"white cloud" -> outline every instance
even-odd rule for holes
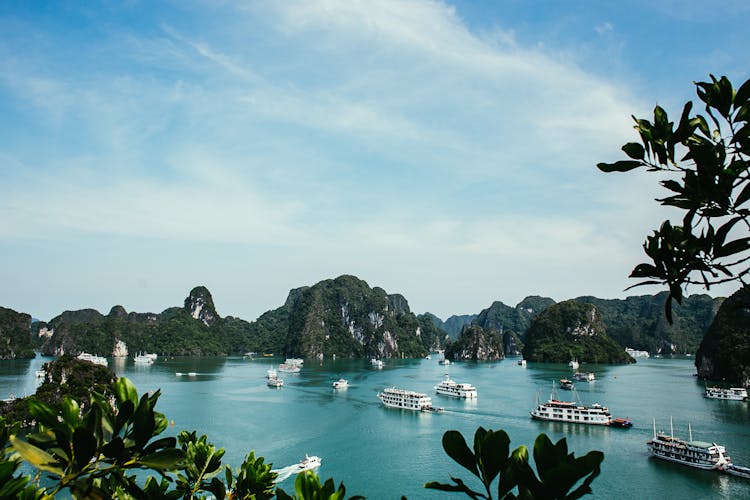
[[[50,241],[79,235],[273,247],[273,252],[255,254],[255,272],[266,272],[280,255],[293,255],[299,276],[292,287],[327,273],[363,273],[362,278],[394,284],[388,290],[436,296],[422,281],[435,272],[446,276],[439,293],[454,301],[450,286],[469,288],[471,282],[483,281],[465,300],[531,293],[560,294],[574,282],[581,293],[595,292],[598,283],[626,275],[640,249],[641,231],[632,242],[629,231],[654,214],[627,208],[632,199],[644,200],[646,182],[599,177],[595,163],[615,159],[620,145],[631,139],[630,116],[642,106],[628,93],[627,83],[596,78],[539,47],[523,47],[500,19],[493,32],[477,34],[469,30],[454,8],[440,1],[322,1],[244,3],[223,20],[225,6],[206,5],[198,14],[214,21],[192,25],[177,17],[147,37],[114,29],[99,48],[101,68],[44,66],[49,54],[18,46],[23,56],[0,65],[3,84],[19,107],[35,109],[40,144],[60,144],[55,151],[25,149],[0,139],[2,165],[18,167],[0,172],[0,209],[6,222],[0,229],[4,241],[42,236]],[[30,186],[31,198],[17,186]]]

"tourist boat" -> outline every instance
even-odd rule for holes
[[[283,380],[277,377],[272,377],[274,378],[268,378],[267,383],[268,386],[271,387],[278,388],[283,386],[284,384]]]
[[[296,473],[303,472],[303,471],[315,469],[321,466],[322,461],[319,457],[315,456],[309,456],[306,454],[304,459],[299,462],[296,466]]]
[[[577,359],[574,359],[569,362],[568,366],[572,368],[573,370],[577,370],[579,367],[579,361],[578,363]]]
[[[292,363],[283,363],[279,365],[279,371],[291,373],[297,373],[301,371],[300,365]]]
[[[523,367],[526,367],[527,365],[527,361],[524,359],[520,359],[522,360],[518,360],[517,364]]]
[[[88,353],[82,352],[76,358],[80,360],[92,362],[92,363],[104,366],[108,366],[108,362],[106,358]]]
[[[626,346],[625,351],[628,355],[629,355],[634,358],[649,358],[650,356],[649,352],[647,351],[637,350],[627,347]]]
[[[293,365],[299,366],[300,367],[304,364],[304,360],[300,358],[286,358],[284,364]]]
[[[559,384],[560,388],[567,390],[573,390],[574,386],[572,381],[568,379],[560,379]]]
[[[731,459],[726,454],[725,447],[718,444],[692,440],[692,431],[689,426],[690,441],[685,441],[674,437],[672,422],[670,417],[670,424],[671,436],[660,431],[657,435],[655,421],[653,438],[646,443],[652,456],[660,459],[706,470],[726,470],[731,464]]]
[[[344,389],[348,388],[348,381],[342,378],[332,383],[333,384],[333,388],[336,389]]]
[[[430,397],[423,393],[390,387],[383,390],[378,396],[381,401],[386,407],[417,411],[432,412],[440,412],[443,408],[436,408],[432,406],[432,402]]]
[[[750,479],[750,468],[746,467],[739,466],[734,464],[731,464],[722,469],[726,472],[730,474],[748,479]]]
[[[384,366],[384,362],[375,358],[372,358],[371,361],[371,365],[375,367],[376,368],[383,368]]]
[[[573,374],[573,379],[578,381],[591,382],[595,381],[595,374],[592,372],[577,372]]]
[[[629,419],[625,418],[613,418],[610,423],[611,428],[612,427],[623,428],[629,428],[633,426],[632,422]]]
[[[150,357],[152,356],[148,354],[141,354],[136,356],[135,355],[134,362],[135,364],[146,365],[150,365],[154,363],[154,358]]]
[[[612,418],[607,407],[601,405],[596,403],[590,406],[585,406],[577,402],[568,402],[555,399],[554,386],[549,400],[545,403],[540,403],[537,396],[537,407],[530,412],[532,418],[537,420],[554,421],[593,425],[610,425]]]
[[[710,387],[706,387],[705,397],[709,398],[730,400],[747,401],[748,399],[748,394],[747,389],[734,387],[730,388]]]
[[[451,379],[447,373],[444,380],[434,388],[437,394],[439,394],[461,398],[472,399],[477,399],[477,391],[475,387],[467,383],[457,383]]]

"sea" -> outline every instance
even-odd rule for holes
[[[184,430],[195,430],[226,451],[223,462],[236,469],[251,450],[279,470],[299,462],[306,454],[319,456],[322,460],[319,477],[345,483],[348,497],[357,493],[371,499],[414,499],[467,498],[460,494],[424,489],[426,481],[450,483],[457,476],[479,491],[482,485],[443,452],[441,438],[447,430],[460,430],[471,447],[476,428],[505,430],[511,438],[511,448],[524,445],[531,450],[537,434],[546,433],[553,442],[566,438],[569,450],[579,457],[594,449],[604,452],[601,474],[592,483],[593,494],[586,498],[616,499],[713,498],[750,498],[750,480],[711,471],[703,471],[650,458],[646,445],[655,428],[687,440],[689,424],[695,439],[724,445],[735,464],[750,466],[750,407],[746,402],[705,399],[703,382],[697,379],[692,358],[670,359],[640,359],[633,365],[582,364],[579,370],[595,372],[595,382],[575,382],[576,394],[583,404],[599,403],[608,407],[614,417],[628,417],[635,425],[629,429],[534,421],[529,414],[538,399],[546,400],[559,379],[572,377],[568,365],[529,363],[523,368],[515,357],[495,362],[459,362],[446,366],[433,359],[386,359],[383,369],[374,368],[369,360],[306,360],[299,374],[278,372],[285,386],[269,389],[264,378],[267,371],[285,360],[277,358],[205,357],[160,358],[151,366],[135,365],[131,359],[110,359],[110,368],[133,381],[140,392],[162,390],[157,407],[170,420],[169,435]],[[37,383],[35,371],[51,359],[38,356],[32,360],[0,361],[0,398],[33,394]],[[376,394],[390,386],[427,393],[444,412],[436,415],[384,408]],[[474,384],[479,398],[467,401],[435,394],[434,387],[448,374],[456,382]],[[331,383],[340,378],[348,379],[349,389],[334,390]],[[289,493],[293,490],[294,475],[279,484]],[[575,394],[557,389],[558,398],[570,400]]]

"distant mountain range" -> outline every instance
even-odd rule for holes
[[[445,321],[430,313],[415,315],[402,295],[391,294],[354,276],[344,276],[291,290],[284,304],[252,321],[218,315],[210,291],[202,286],[193,289],[180,307],[169,308],[160,313],[127,312],[122,306],[114,306],[106,316],[93,309],[66,311],[47,322],[32,322],[29,315],[0,308],[0,358],[30,357],[36,348],[48,355],[85,352],[107,356],[127,349],[131,354],[144,351],[170,355],[217,355],[249,352],[314,357],[336,355],[340,357],[419,357],[431,350],[444,348],[451,343],[463,359],[480,359],[485,351],[491,356],[514,354],[522,351],[524,338],[539,314],[556,303],[550,298],[529,296],[513,307],[497,302],[476,314],[450,317]],[[620,345],[657,352],[694,353],[722,300],[699,294],[685,298],[682,305],[675,308],[675,322],[670,326],[663,317],[664,293],[655,295],[606,300],[593,297],[578,297],[575,302],[594,305],[600,314],[603,331]],[[464,331],[483,338],[459,338]]]

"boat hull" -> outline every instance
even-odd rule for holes
[[[534,412],[530,412],[531,416],[534,420],[546,421],[550,421],[575,424],[586,425],[597,425],[606,426],[610,425],[610,422],[605,420],[601,421],[581,421],[573,420],[562,418],[551,417],[535,414]]]
[[[687,466],[704,470],[716,470],[722,468],[717,464],[705,464],[689,462],[677,457],[671,457],[667,455],[651,450],[651,456],[658,459],[667,461]]]

